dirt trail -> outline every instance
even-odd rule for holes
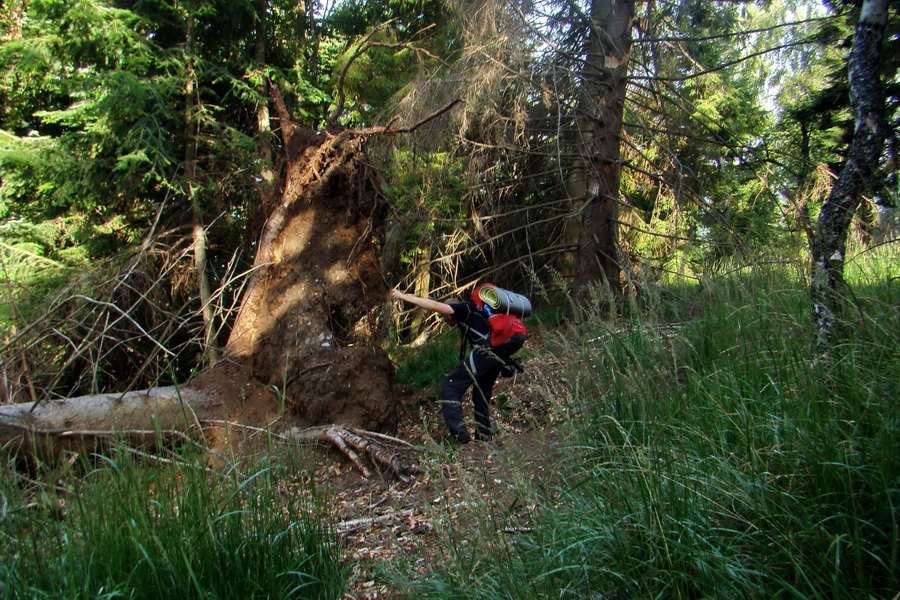
[[[346,598],[368,600],[400,597],[378,571],[397,567],[402,560],[407,573],[423,574],[436,565],[449,563],[440,543],[450,527],[497,527],[494,518],[510,531],[528,529],[533,508],[527,500],[536,489],[550,494],[561,457],[560,441],[553,436],[551,419],[559,415],[562,398],[557,396],[551,382],[560,367],[552,357],[526,360],[526,373],[497,381],[493,417],[498,434],[494,442],[445,447],[436,442],[445,433],[436,401],[411,398],[398,436],[424,448],[419,455],[420,472],[407,483],[379,478],[365,479],[349,462],[331,451],[314,477],[329,490],[332,518],[342,549],[352,567]],[[492,511],[490,524],[484,522],[484,510]]]

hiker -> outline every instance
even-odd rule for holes
[[[403,293],[395,289],[391,291],[392,297],[440,314],[446,323],[459,327],[463,336],[463,349],[467,341],[473,348],[467,357],[461,348],[459,364],[444,378],[441,392],[442,414],[450,433],[451,440],[460,443],[468,443],[472,439],[463,419],[462,400],[468,388],[472,386],[472,397],[476,427],[475,439],[479,441],[491,441],[492,435],[489,405],[494,384],[501,372],[508,375],[515,364],[510,357],[512,353],[519,349],[524,341],[524,326],[520,338],[513,343],[498,347],[491,346],[492,328],[483,302],[479,301],[478,292],[480,285],[473,293],[473,302],[462,302],[454,298],[443,302]]]

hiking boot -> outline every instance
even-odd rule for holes
[[[440,443],[443,445],[449,445],[451,446],[467,444],[472,440],[471,436],[467,433],[461,434],[457,434],[449,433],[440,438]]]

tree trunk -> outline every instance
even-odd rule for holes
[[[431,280],[432,250],[433,246],[430,237],[426,237],[420,245],[415,267],[414,272],[414,295],[426,298],[431,297]],[[425,332],[425,325],[427,316],[427,312],[422,310],[414,310],[411,318],[410,327],[413,337],[417,339],[421,335]]]
[[[269,91],[268,80],[262,71],[265,65],[267,20],[268,4],[267,0],[258,0],[257,7],[257,18],[254,51],[254,64],[259,71],[260,85],[259,94],[262,99],[257,108],[257,123],[258,149],[261,167],[257,184],[261,209],[267,215],[275,205],[274,197],[277,186],[277,175],[274,165],[274,154],[271,141],[272,133],[268,103]]]
[[[142,444],[172,437],[173,433],[200,429],[200,421],[221,415],[221,404],[205,392],[187,388],[166,387],[121,394],[102,394],[49,402],[17,404],[0,406],[0,446],[10,453],[46,460],[66,451],[94,450],[98,445],[114,436]]]
[[[193,234],[193,246],[194,266],[199,296],[201,314],[204,326],[204,340],[203,347],[209,367],[213,365],[219,360],[219,350],[215,334],[214,313],[211,303],[211,289],[206,257],[207,239],[203,221],[202,209],[197,194],[196,175],[197,171],[199,126],[196,117],[196,79],[193,63],[193,35],[196,17],[189,15],[187,19],[185,49],[187,73],[187,81],[185,87],[185,108],[184,112],[185,128],[184,138],[185,156],[183,191],[190,205],[194,221]]]
[[[588,53],[584,75],[585,90],[584,111],[589,118],[589,130],[585,132],[587,154],[582,161],[586,169],[586,194],[582,212],[582,227],[576,267],[576,298],[584,302],[589,300],[589,288],[598,284],[607,284],[614,299],[621,294],[620,274],[621,270],[618,239],[618,203],[620,172],[620,136],[622,128],[627,79],[627,59],[631,44],[631,32],[634,16],[634,0],[593,0],[591,6],[591,19],[592,27],[588,42]]]
[[[887,0],[865,0],[856,28],[849,66],[851,99],[855,122],[854,136],[837,182],[820,210],[812,243],[812,255],[810,291],[817,334],[817,355],[826,362],[830,362],[830,350],[836,327],[840,320],[844,294],[843,274],[847,236],[852,219],[869,180],[877,167],[885,139],[884,100],[878,69],[880,52],[887,16]]]

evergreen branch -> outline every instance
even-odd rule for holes
[[[343,67],[339,75],[337,87],[338,93],[338,100],[334,109],[329,115],[326,120],[327,125],[333,126],[343,113],[345,102],[344,84],[349,70],[355,61],[372,48],[379,47],[395,49],[399,48],[408,49],[436,60],[441,61],[438,57],[426,49],[407,43],[393,43],[372,41],[373,37],[393,21],[393,19],[376,27],[361,40],[356,50],[351,56]],[[417,35],[433,26],[433,24],[419,31]]]
[[[0,247],[4,248],[12,252],[26,255],[39,261],[48,263],[52,266],[63,269],[68,267],[62,263],[53,260],[14,246],[12,246],[4,242],[0,242]]]
[[[781,28],[798,26],[813,23],[834,20],[842,17],[834,15],[833,16],[819,17],[778,24],[769,27],[757,29],[731,32],[723,34],[695,37],[663,37],[655,38],[639,37],[633,40],[634,44],[665,42],[671,42],[675,43],[686,42],[692,43],[717,40],[730,39],[737,37],[762,33],[768,33]]]
[[[705,68],[701,71],[677,77],[667,77],[654,75],[646,76],[629,76],[629,79],[635,79],[644,80],[681,82],[685,81],[720,71],[747,61],[757,57],[789,48],[805,45],[818,44],[818,40],[807,39],[776,46],[748,54],[734,60],[726,62],[710,68]]]

